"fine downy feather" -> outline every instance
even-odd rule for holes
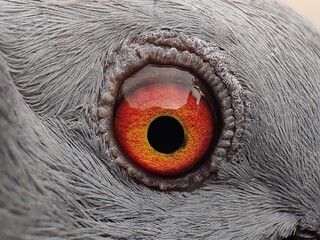
[[[320,233],[320,35],[303,19],[287,8],[273,1],[231,0],[176,0],[92,1],[0,0],[0,226],[0,239],[207,239],[272,240],[292,235],[298,228]],[[247,119],[239,153],[230,157],[232,161],[221,165],[218,180],[213,180],[191,191],[162,191],[151,189],[135,181],[116,166],[108,148],[94,132],[84,116],[96,99],[103,80],[105,62],[111,59],[125,39],[134,34],[167,28],[209,42],[223,49],[227,68],[237,77],[245,91]]]

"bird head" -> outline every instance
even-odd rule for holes
[[[152,0],[130,1],[0,1],[0,185],[0,239],[240,239],[267,240],[286,239],[320,239],[320,35],[309,23],[288,8],[274,1],[231,0],[161,1]],[[134,164],[121,147],[114,131],[114,119],[118,93],[124,81],[149,64],[168,65],[186,69],[201,78],[210,93],[216,104],[216,134],[204,161],[179,176],[158,176]]]

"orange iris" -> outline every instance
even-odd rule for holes
[[[165,176],[171,176],[183,173],[197,164],[203,157],[206,153],[213,137],[214,123],[211,110],[204,97],[200,89],[194,82],[194,76],[185,71],[173,68],[174,74],[165,74],[164,79],[169,77],[169,81],[156,79],[128,93],[124,94],[124,98],[116,110],[115,114],[114,125],[115,133],[119,143],[129,158],[138,165],[144,169],[154,174]],[[177,71],[181,71],[181,74],[190,74],[190,81],[182,82],[176,81],[170,77],[177,77]],[[169,71],[164,68],[157,68],[157,71]],[[155,76],[149,75],[149,79]]]

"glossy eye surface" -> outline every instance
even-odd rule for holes
[[[118,105],[115,112],[114,125],[115,134],[123,150],[132,161],[142,168],[153,174],[164,176],[174,176],[185,172],[193,167],[202,160],[213,140],[215,128],[214,110],[207,100],[208,91],[198,78],[188,71],[175,67],[148,65],[129,78],[125,80],[120,89],[118,100]]]

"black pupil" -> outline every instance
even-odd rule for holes
[[[183,128],[179,122],[175,118],[168,116],[161,116],[153,120],[148,129],[147,137],[150,144],[156,151],[163,153],[168,154],[172,153],[176,151],[183,145],[184,141],[184,132]]]

